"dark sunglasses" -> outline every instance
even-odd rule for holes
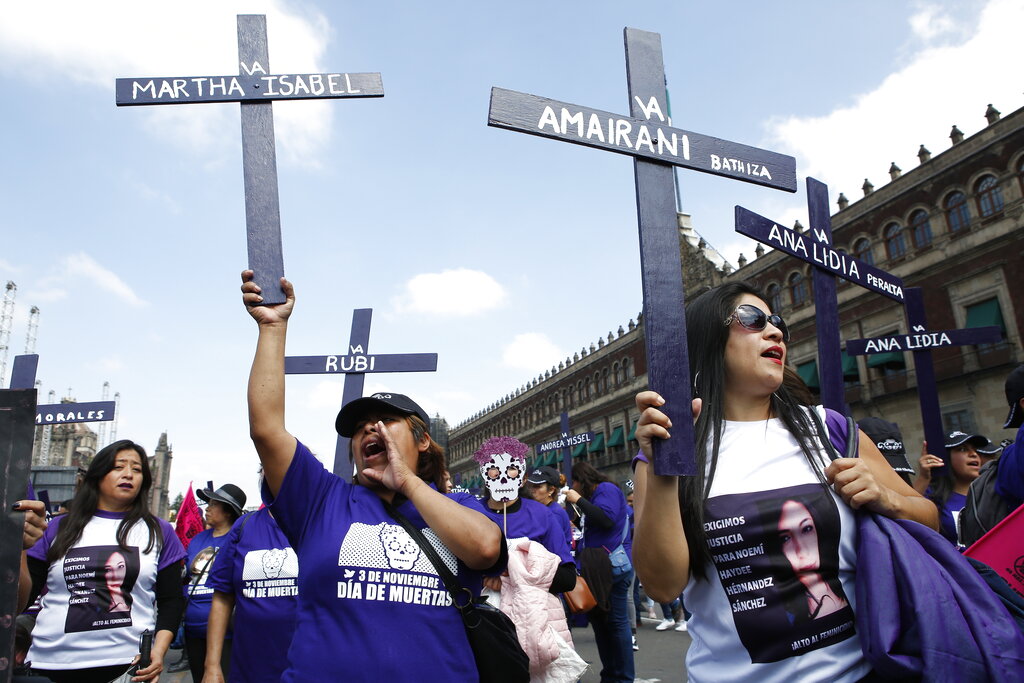
[[[742,326],[750,331],[759,332],[763,331],[769,322],[781,331],[784,342],[788,342],[790,338],[788,327],[782,317],[778,315],[768,315],[755,306],[748,304],[744,304],[737,307],[735,311],[723,322],[727,327],[735,320]]]

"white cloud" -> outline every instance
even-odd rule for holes
[[[414,276],[406,283],[404,292],[393,300],[396,312],[410,312],[462,317],[468,317],[500,307],[506,299],[506,293],[503,287],[489,275],[481,271],[460,268],[439,273],[425,273]]]
[[[13,273],[20,273],[22,269],[1,258],[0,259],[0,272],[3,272],[8,278]],[[0,276],[1,279],[4,276]]]
[[[932,41],[940,37],[954,32],[956,28],[956,22],[938,6],[929,4],[922,4],[919,8],[909,19],[910,26],[915,36],[925,41]]]
[[[533,372],[537,372],[549,369],[565,358],[566,354],[562,351],[542,333],[524,333],[515,336],[503,351],[502,362],[507,366]]]
[[[323,380],[318,382],[308,394],[307,402],[307,407],[311,410],[335,409],[340,409],[343,393],[343,382],[336,380]]]
[[[319,71],[329,32],[326,18],[312,10],[298,11],[281,0],[222,0],[213,4],[204,0],[180,0],[173,5],[133,0],[106,0],[101,7],[71,0],[56,0],[44,3],[4,3],[4,21],[0,23],[0,71],[35,83],[40,89],[69,81],[88,87],[109,91],[112,99],[115,77],[221,76],[238,73],[235,14],[266,13],[272,72],[306,73]],[[121,113],[127,120],[142,120],[154,135],[204,155],[237,153],[238,106],[208,105],[147,107]],[[331,103],[306,102],[302,107],[286,106],[274,108],[281,160],[297,164],[318,165],[316,155],[330,132]]]
[[[64,258],[62,264],[66,280],[73,281],[83,278],[90,281],[101,289],[113,294],[120,299],[133,306],[144,306],[148,303],[140,298],[129,285],[122,280],[117,274],[105,268],[84,252],[80,252]]]
[[[99,360],[98,365],[100,369],[106,372],[117,372],[124,369],[125,365],[121,357],[116,355],[108,356]]]
[[[1019,27],[1024,25],[1024,2],[1020,0],[993,0],[982,10],[974,35],[958,44],[924,48],[909,56],[904,67],[890,75],[873,90],[859,96],[853,104],[820,117],[789,117],[769,122],[771,145],[797,157],[800,174],[818,178],[830,186],[830,198],[833,202],[841,190],[852,202],[862,196],[860,189],[866,176],[878,188],[888,181],[888,165],[894,162],[906,172],[916,166],[918,145],[923,144],[935,155],[950,147],[948,135],[954,123],[968,136],[985,126],[984,113],[989,102],[1006,113],[1022,105],[1019,81],[1007,77],[999,65],[1019,63]],[[935,37],[941,34],[945,20],[933,13],[915,20],[915,31]]]
[[[156,189],[141,181],[136,178],[129,178],[128,183],[131,188],[143,198],[151,202],[162,205],[170,214],[177,215],[181,213],[181,208],[180,204],[165,192]]]

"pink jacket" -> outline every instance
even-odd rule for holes
[[[539,543],[524,539],[509,548],[508,577],[503,577],[501,592],[501,610],[509,616],[516,626],[518,638],[530,661],[531,677],[538,677],[558,656],[558,646],[556,634],[572,647],[572,641],[561,602],[558,597],[548,592],[555,573],[560,563],[559,558]]]

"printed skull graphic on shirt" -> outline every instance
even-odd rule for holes
[[[267,578],[277,578],[280,574],[288,553],[283,549],[269,549],[263,554],[262,561],[264,572]]]
[[[419,546],[403,528],[387,524],[380,529],[380,540],[391,568],[408,571],[412,568],[421,551]]]
[[[480,465],[480,472],[492,499],[499,502],[514,501],[519,498],[519,490],[523,482],[524,459],[516,458],[507,453],[498,453],[490,456],[490,460]]]

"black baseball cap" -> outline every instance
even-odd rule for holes
[[[876,445],[883,454],[892,454],[905,455],[906,452],[901,433],[897,425],[877,417],[866,417],[858,421],[858,426]]]
[[[199,498],[207,502],[214,500],[225,504],[232,508],[238,515],[242,514],[247,497],[240,487],[232,484],[226,484],[214,491],[207,489],[200,489],[195,493]]]
[[[420,406],[407,396],[396,393],[380,392],[367,397],[355,399],[344,405],[339,412],[335,424],[338,434],[349,439],[353,436],[357,422],[362,416],[371,411],[378,410],[388,412],[397,412],[403,415],[416,415],[429,427],[430,422],[426,413]]]
[[[1020,406],[1020,399],[1024,397],[1024,364],[1021,364],[1010,373],[1005,383],[1005,392],[1007,401],[1010,407],[1009,413],[1003,428],[1017,428],[1024,424],[1024,411]]]
[[[979,434],[968,434],[962,431],[957,430],[950,433],[946,439],[945,448],[952,448],[960,446],[968,442],[976,448],[985,448],[990,442],[988,438]]]
[[[907,458],[903,439],[898,425],[877,417],[869,416],[858,421],[858,426],[863,433],[869,437],[879,450],[892,468],[909,484],[914,471]]]
[[[527,478],[528,483],[539,485],[544,484],[560,487],[560,476],[557,470],[551,467],[545,466],[531,471]]]
[[[998,455],[1003,448],[1002,445],[993,443],[990,440],[985,446],[977,447],[976,452],[982,455],[991,456]]]

